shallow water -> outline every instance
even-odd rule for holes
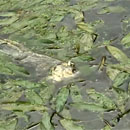
[[[82,0],[73,0],[61,2],[60,0],[52,1],[46,1],[39,0],[30,2],[25,0],[20,2],[16,0],[11,0],[13,4],[2,1],[0,3],[0,39],[4,39],[4,38],[16,41],[21,44],[30,51],[29,56],[22,59],[17,59],[12,56],[14,52],[11,48],[7,48],[4,50],[0,45],[0,61],[1,59],[0,68],[1,66],[0,75],[0,102],[1,106],[0,111],[0,127],[4,130],[11,128],[17,130],[29,129],[30,130],[42,130],[46,129],[51,130],[65,130],[76,130],[114,129],[129,129],[130,125],[129,114],[130,74],[128,69],[130,68],[129,60],[122,62],[126,57],[130,58],[130,46],[123,45],[122,40],[130,30],[130,15],[129,0],[115,0],[111,1],[103,0],[86,1]],[[56,83],[46,80],[47,76],[51,74],[51,68],[60,62],[67,62],[71,59],[75,64],[77,71],[79,71],[79,75],[73,79],[64,80],[60,82]],[[126,69],[111,68],[109,65],[117,65],[118,63],[127,65]],[[120,49],[113,54],[107,47],[112,47],[110,46]],[[25,104],[23,111],[17,107],[22,104]],[[41,106],[47,107],[47,110],[40,110]],[[33,108],[26,108],[30,105],[34,105]],[[10,107],[3,107],[3,105],[7,105],[10,104]],[[15,107],[11,106],[13,103],[17,105]],[[82,103],[75,107],[76,103]],[[106,61],[103,61],[103,57],[105,57]],[[57,96],[61,94],[61,99]],[[93,39],[96,34],[97,38]],[[7,53],[3,54],[6,49]],[[116,73],[121,74],[119,77]],[[78,25],[82,23],[82,27]],[[85,102],[86,106],[82,106]],[[39,57],[35,55],[40,54]],[[10,6],[10,12],[8,9]],[[68,89],[63,91],[62,89]]]

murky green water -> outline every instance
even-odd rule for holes
[[[129,130],[130,126],[130,42],[130,0],[54,0],[29,0],[31,1],[25,0],[21,1],[17,0],[1,0],[0,3],[0,130],[82,130]],[[74,62],[76,69],[79,73],[76,77],[58,82],[53,82],[47,78],[51,73],[52,68],[63,62],[67,62],[70,60]]]

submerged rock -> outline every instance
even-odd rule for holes
[[[74,77],[77,75],[77,72],[75,72],[75,68],[73,63],[70,62],[66,63],[61,63],[63,62],[57,59],[52,58],[46,55],[42,55],[40,54],[34,53],[30,51],[19,43],[10,40],[4,39],[5,40],[0,40],[0,51],[10,56],[20,65],[24,66],[30,74],[30,79],[35,80],[35,81],[43,79],[43,78],[50,79],[55,82],[55,81],[58,82],[63,80],[66,79]]]

